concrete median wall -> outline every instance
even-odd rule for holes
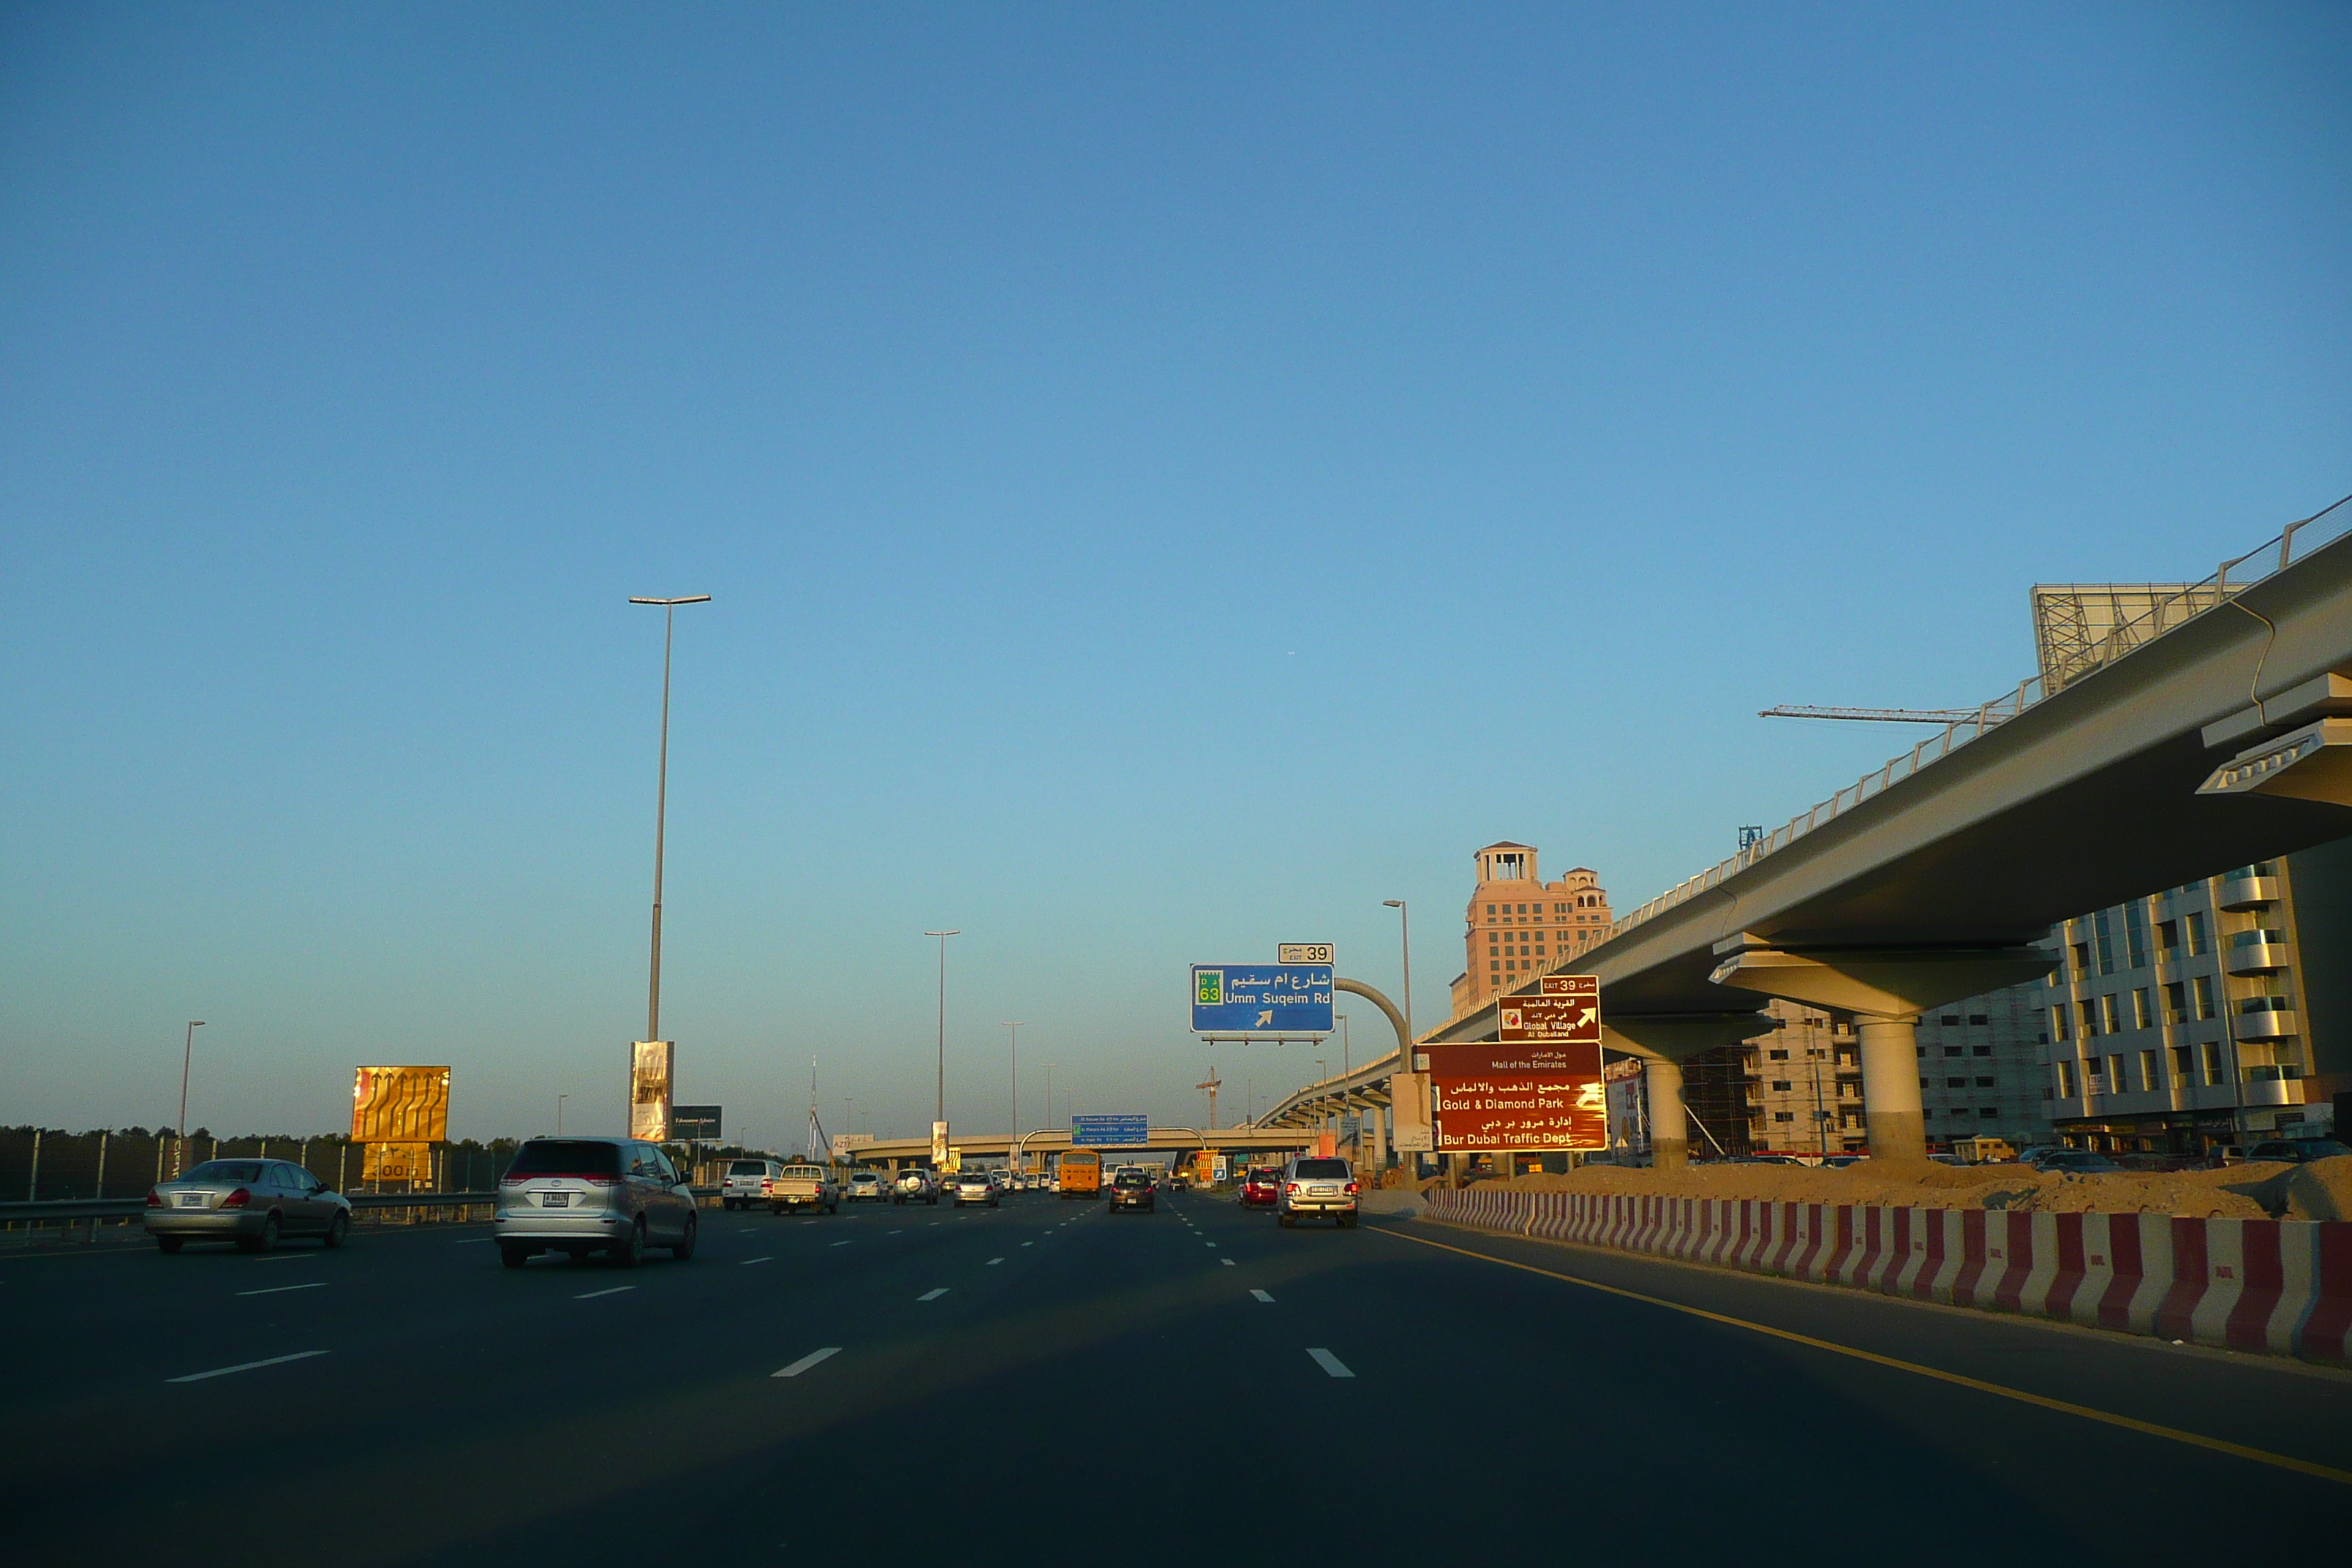
[[[1423,1216],[1470,1227],[1629,1251],[1996,1311],[2008,1311],[2229,1349],[2289,1354],[2335,1363],[2352,1362],[2352,1222],[2189,1218],[2159,1215],[2006,1212],[1473,1189],[1429,1193]]]

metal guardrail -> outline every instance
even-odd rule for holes
[[[1718,885],[1727,879],[1891,787],[2053,695],[2037,674],[1926,740],[1753,845],[1655,897],[1612,924],[1611,940]],[[2296,532],[2341,510],[2336,538],[2352,526],[2351,496],[2291,525],[2251,552],[2222,563],[2212,575],[2156,603],[2147,611],[2105,634],[2093,660],[2068,676],[2070,685],[2235,597],[2236,594],[2288,567]],[[2250,577],[2232,578],[2232,572],[2276,548],[2276,565]]]

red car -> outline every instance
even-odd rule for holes
[[[1255,1206],[1273,1207],[1276,1205],[1279,1172],[1266,1168],[1250,1168],[1238,1189],[1237,1202],[1244,1208]]]

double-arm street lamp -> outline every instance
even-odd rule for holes
[[[944,946],[947,938],[961,933],[960,929],[925,931],[924,935],[939,939],[939,965],[938,1058],[937,1068],[935,1124],[946,1121],[944,1108]]]

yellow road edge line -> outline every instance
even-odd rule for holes
[[[1617,1287],[1377,1226],[1370,1227],[1381,1235],[1573,1284],[1598,1291],[1972,1390],[2345,1485],[2352,1485],[2352,1472],[2004,1385]]]

